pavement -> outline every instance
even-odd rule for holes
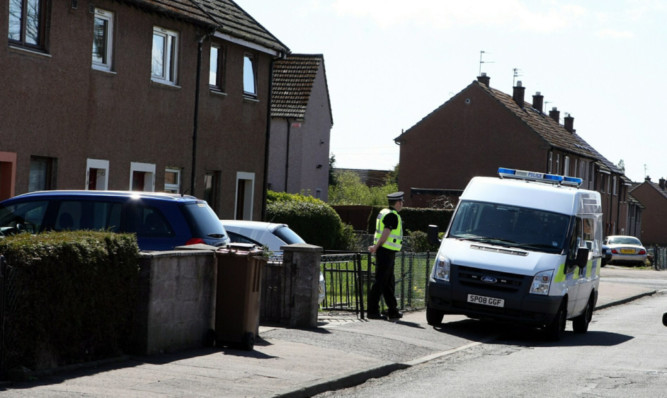
[[[400,321],[362,320],[353,315],[320,314],[317,328],[299,329],[262,325],[253,351],[247,351],[231,348],[207,348],[147,357],[127,357],[59,369],[38,375],[35,379],[25,382],[0,384],[0,396],[5,397],[281,397],[307,397],[360,384],[369,379],[383,377],[394,371],[427,362],[493,340],[487,324],[480,326],[479,322],[462,316],[446,315],[442,326],[434,327],[427,325],[424,311],[408,312]],[[652,294],[667,287],[667,272],[607,266],[603,268],[597,310],[624,303]],[[569,321],[566,331],[572,331]],[[654,281],[663,283],[640,283]]]

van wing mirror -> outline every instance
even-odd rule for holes
[[[440,241],[438,237],[439,230],[437,225],[430,225],[428,226],[427,235],[429,244],[436,246],[439,245]]]
[[[588,261],[589,253],[590,252],[588,248],[584,247],[580,247],[577,251],[576,264],[578,267],[582,268],[586,267]]]

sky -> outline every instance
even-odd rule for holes
[[[399,162],[399,148],[393,140],[474,81],[481,72],[490,76],[490,86],[511,95],[514,83],[521,80],[528,103],[537,91],[544,95],[545,109],[559,108],[562,123],[566,113],[573,117],[575,131],[613,164],[623,161],[626,176],[639,183],[649,175],[654,182],[667,175],[666,140],[663,127],[667,88],[667,0],[596,0],[580,1],[522,0],[235,0],[239,5],[290,49],[292,53],[323,54],[334,123],[331,132],[331,155],[335,156],[335,167],[386,170],[393,169]]]

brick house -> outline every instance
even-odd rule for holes
[[[327,201],[328,196],[330,131],[333,125],[333,121],[323,56],[319,54],[290,54],[289,56],[274,63],[273,74],[270,144],[268,168],[268,188],[276,191],[306,194]]]
[[[510,96],[490,86],[490,78],[484,74],[394,140],[400,147],[399,189],[406,192],[406,206],[425,207],[444,196],[454,202],[473,176],[496,176],[498,167],[505,167],[581,177],[584,181],[582,188],[598,190],[602,194],[605,234],[639,233],[639,218],[634,216],[640,211],[634,202],[628,202],[628,193],[631,183],[621,170],[592,148],[574,129],[574,118],[568,114],[560,125],[560,113],[555,107],[547,113],[543,110],[544,98],[539,92],[534,95],[532,103],[524,101],[525,89],[519,81]]]
[[[45,189],[99,189],[165,191],[192,194],[206,199],[222,218],[258,219],[262,211],[272,63],[290,50],[231,0],[14,0],[0,5],[0,31],[8,32],[8,45],[0,49],[0,199],[29,191]]]
[[[632,187],[630,191],[631,196],[640,201],[646,208],[642,211],[641,236],[642,243],[646,245],[658,245],[663,246],[667,245],[667,235],[666,231],[667,225],[667,181],[662,177],[657,184],[647,177],[645,181]]]

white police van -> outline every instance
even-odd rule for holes
[[[499,168],[499,177],[476,177],[471,180],[461,196],[448,228],[442,240],[428,283],[426,318],[429,325],[440,325],[445,314],[463,314],[472,318],[486,318],[521,323],[543,328],[549,338],[556,340],[561,337],[568,319],[572,319],[574,332],[583,333],[587,331],[597,301],[601,263],[602,231],[601,199],[598,192],[578,188],[582,179],[513,169]]]

